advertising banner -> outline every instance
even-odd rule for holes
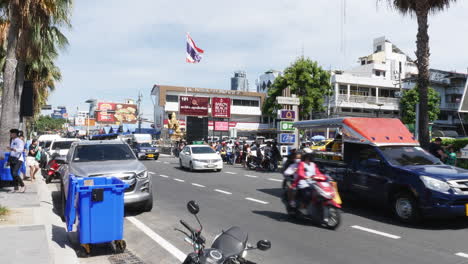
[[[291,110],[281,109],[283,110],[278,110],[279,112],[279,119],[287,119],[294,120],[296,116],[296,112],[292,110]]]
[[[112,123],[128,123],[133,124],[137,123],[137,105],[133,104],[124,104],[104,102],[99,102],[97,109],[97,122]]]
[[[226,118],[230,118],[231,114],[231,99],[229,98],[223,98],[213,97],[212,100],[212,115],[213,117]]]
[[[179,115],[194,116],[208,116],[208,110],[209,98],[207,97],[182,96],[179,96]]]
[[[214,124],[214,130],[217,131],[229,131],[229,122],[223,121],[215,121]]]

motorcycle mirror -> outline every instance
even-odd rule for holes
[[[199,208],[198,204],[194,201],[192,200],[187,203],[187,208],[190,213],[195,215],[199,213]]]
[[[265,251],[270,249],[271,247],[271,242],[268,240],[261,240],[257,242],[257,248],[262,251]]]

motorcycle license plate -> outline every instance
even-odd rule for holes
[[[467,217],[468,215],[468,204],[465,204],[465,211]]]
[[[335,193],[335,197],[332,199],[338,204],[342,204],[342,201],[338,191],[337,183],[336,182],[332,182],[333,187],[334,187],[336,192]]]
[[[148,156],[147,154],[148,158],[154,158],[154,154],[148,154]]]

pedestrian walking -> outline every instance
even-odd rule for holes
[[[447,158],[445,162],[448,165],[456,166],[457,156],[456,151],[455,153],[454,148],[451,144],[449,147],[448,145],[446,156],[447,154]]]
[[[24,142],[18,137],[19,131],[18,129],[11,129],[10,134],[11,142],[9,147],[7,148],[10,152],[10,154],[8,162],[10,166],[11,176],[12,174],[14,188],[13,192],[19,191],[24,193],[26,189],[23,181],[19,175],[19,171],[24,162],[24,158],[22,154],[24,150]]]
[[[274,171],[277,171],[278,167],[278,162],[281,157],[281,154],[279,149],[277,145],[277,142],[274,142],[271,150],[272,154],[272,160],[274,168]]]
[[[36,174],[39,170],[39,162],[41,158],[41,153],[38,146],[38,142],[37,139],[33,139],[31,144],[29,147],[28,154],[26,159],[26,163],[29,168],[30,175],[31,181],[35,181],[35,176]]]

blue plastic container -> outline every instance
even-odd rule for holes
[[[4,159],[2,160],[0,160],[0,180],[3,181],[13,181],[13,177],[12,177],[10,168],[7,162],[10,155],[10,153],[6,152],[8,153],[4,153]],[[20,172],[22,172],[24,174],[26,174],[26,165],[24,161],[21,168],[20,167]],[[26,159],[26,157],[23,152],[23,157],[25,161]]]
[[[69,184],[65,215],[68,232],[72,231],[76,218],[78,218],[77,228],[80,244],[93,244],[110,242],[116,240],[122,240],[123,236],[124,206],[124,191],[129,185],[114,177],[90,177],[86,178],[76,177],[71,175]]]

